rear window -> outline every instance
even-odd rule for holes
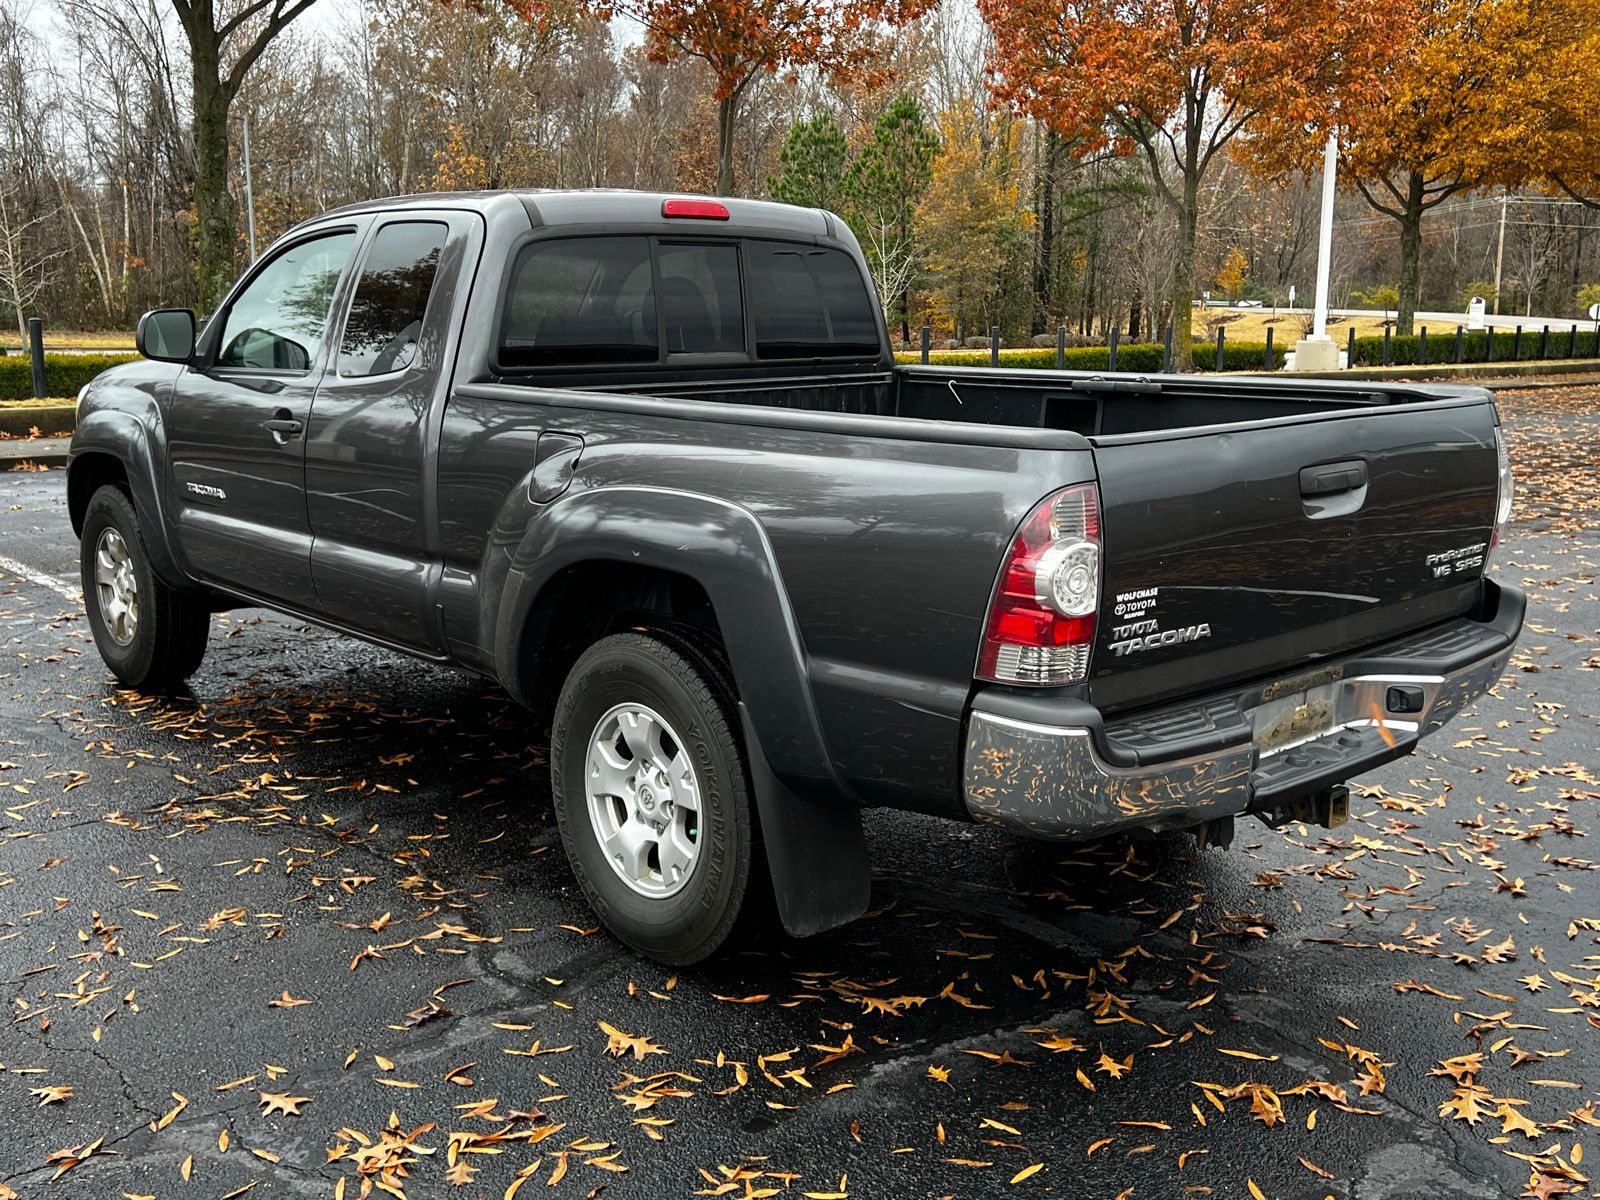
[[[659,291],[665,317],[667,353],[743,353],[745,343],[737,248],[730,244],[668,244],[658,247]]]
[[[829,356],[851,356],[876,353],[880,346],[874,303],[855,261],[842,252],[831,248],[755,240],[745,245],[747,279],[758,359]]]
[[[501,369],[610,364],[657,364],[675,355],[731,355],[761,360],[875,356],[881,347],[874,299],[854,259],[837,249],[775,241],[655,241],[643,235],[533,241],[519,253],[512,270],[497,355]],[[754,343],[748,346],[746,304]]]
[[[598,237],[536,242],[522,249],[513,268],[498,356],[503,367],[536,367],[604,362],[656,362],[659,354],[649,239],[642,237]]]

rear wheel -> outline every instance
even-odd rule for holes
[[[738,923],[759,857],[747,770],[731,691],[714,662],[686,643],[635,633],[608,636],[587,649],[567,676],[552,723],[551,759],[554,811],[574,874],[597,915],[618,938],[659,961],[682,966],[708,958],[722,946]]]
[[[209,606],[169,587],[155,575],[132,502],[122,489],[108,484],[95,492],[86,508],[80,541],[81,579],[89,625],[102,658],[122,685],[145,690],[157,690],[182,684],[198,667],[205,652],[209,626]]]

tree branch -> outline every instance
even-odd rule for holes
[[[1566,181],[1564,177],[1558,174],[1551,177],[1558,187],[1573,200],[1586,207],[1600,210],[1600,198],[1588,196],[1578,191]]]
[[[274,0],[273,11],[266,24],[236,60],[232,69],[221,83],[231,102],[236,95],[250,69],[265,51],[272,40],[296,18],[309,8],[316,0],[295,0],[284,8],[285,0]]]
[[[1404,210],[1382,204],[1370,190],[1366,182],[1362,180],[1357,180],[1355,185],[1370,206],[1375,210],[1399,220],[1404,219]],[[1387,186],[1388,181],[1384,180]]]

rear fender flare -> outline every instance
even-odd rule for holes
[[[525,534],[506,565],[494,627],[494,660],[500,681],[517,694],[520,639],[541,591],[565,570],[584,563],[611,562],[656,568],[690,576],[704,588],[715,610],[739,694],[773,770],[791,786],[810,794],[844,791],[832,769],[813,702],[803,644],[765,532],[751,512],[721,499],[668,489],[629,486],[600,488],[570,495],[532,512]]]
[[[752,512],[727,501],[677,490],[630,486],[601,488],[569,495],[534,513],[521,542],[510,557],[495,625],[494,656],[499,679],[515,692],[519,684],[520,639],[541,590],[570,566],[597,561],[637,564],[691,576],[704,588],[714,608],[739,696],[741,718],[780,916],[786,929],[802,936],[851,921],[868,907],[870,879],[859,804],[834,773],[815,709],[802,640],[766,533]]]

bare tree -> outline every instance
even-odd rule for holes
[[[192,80],[192,123],[195,160],[194,192],[198,290],[201,305],[209,309],[219,302],[234,278],[236,209],[230,187],[230,144],[228,123],[232,105],[250,71],[270,44],[315,0],[248,0],[232,5],[223,0],[171,0],[188,43]]]
[[[14,310],[19,336],[25,343],[27,336],[27,315],[41,293],[51,284],[56,264],[64,251],[51,247],[43,235],[57,215],[56,210],[41,204],[31,195],[25,181],[13,176],[0,178],[0,297]]]

